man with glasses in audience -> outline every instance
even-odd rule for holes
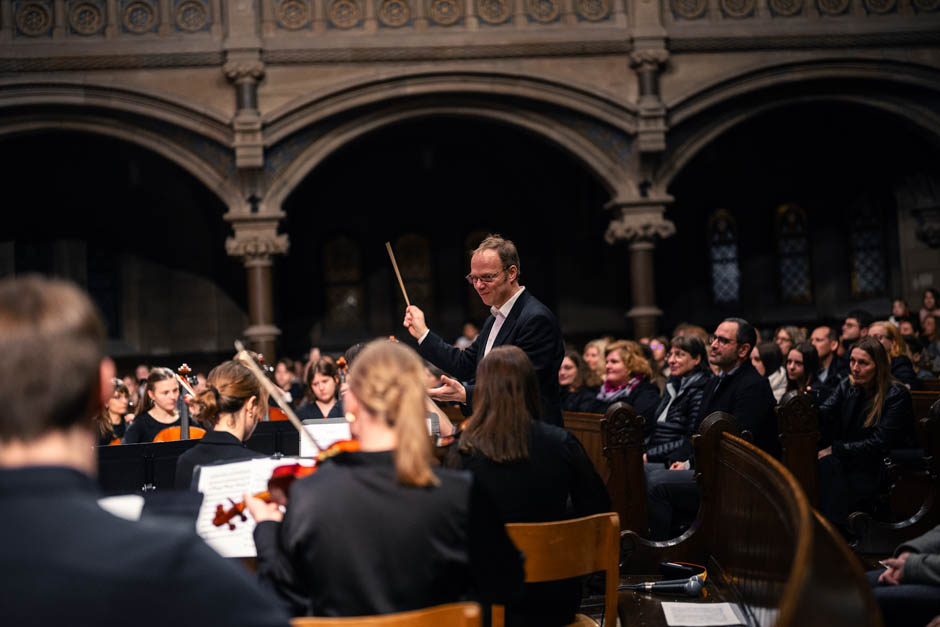
[[[768,380],[757,372],[748,358],[756,341],[756,331],[747,321],[740,318],[726,318],[716,329],[711,337],[708,355],[709,363],[718,370],[718,375],[706,384],[699,415],[695,420],[696,430],[706,416],[716,411],[726,412],[734,416],[742,431],[750,431],[755,445],[774,456],[779,457],[778,431],[774,414],[775,400]],[[690,461],[674,463],[670,468],[647,472],[647,492],[651,540],[665,540],[672,536],[672,529],[678,523],[691,521],[697,513],[700,498]]]
[[[496,346],[515,345],[522,349],[531,360],[539,382],[543,421],[563,427],[557,373],[564,355],[564,344],[559,324],[553,313],[520,285],[521,266],[517,250],[513,242],[496,235],[490,235],[473,251],[470,264],[471,271],[466,278],[486,305],[490,306],[492,315],[485,322],[478,338],[465,351],[453,347],[428,328],[423,311],[414,305],[407,307],[403,324],[418,341],[418,351],[424,358],[456,378],[442,377],[442,385],[430,391],[432,399],[442,401],[458,401],[468,408],[472,407],[472,397],[477,364]]]

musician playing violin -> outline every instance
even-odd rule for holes
[[[170,369],[163,367],[156,367],[151,370],[146,381],[146,392],[143,399],[139,405],[134,421],[128,427],[123,440],[124,444],[152,442],[157,434],[165,428],[180,425],[180,418],[177,406],[180,390],[175,373]]]
[[[521,557],[507,536],[495,508],[468,474],[430,467],[431,453],[426,421],[423,365],[415,352],[404,345],[381,340],[369,344],[358,356],[349,371],[344,399],[353,437],[359,441],[360,451],[341,453],[321,463],[314,475],[294,481],[284,515],[277,506],[246,495],[248,510],[259,523],[253,532],[258,553],[258,573],[288,601],[294,614],[337,616],[369,615],[409,610],[473,597],[485,603],[505,602],[520,587],[523,575]]]
[[[94,475],[96,471],[96,416],[112,396],[113,362],[104,356],[106,330],[90,299],[70,283],[33,277],[0,281],[0,407],[0,548],[5,576],[0,591],[0,621],[4,625],[77,625],[154,627],[224,625],[230,627],[287,627],[289,620],[274,598],[269,597],[238,564],[228,564],[190,530],[176,525],[155,525],[117,518],[99,507]]]
[[[195,466],[225,460],[236,460],[264,456],[247,448],[245,443],[261,420],[268,403],[268,395],[248,368],[238,361],[227,361],[212,369],[207,380],[206,390],[198,394],[191,405],[198,412],[202,422],[211,428],[195,446],[184,453],[177,460],[175,484],[177,489],[190,489]]]

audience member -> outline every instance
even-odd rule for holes
[[[889,627],[933,627],[940,616],[940,524],[924,534],[900,545],[894,552],[894,557],[882,561],[886,569],[868,572],[868,577],[881,610],[885,625]]]
[[[922,385],[916,374],[910,351],[907,345],[896,326],[886,321],[878,321],[869,326],[869,336],[880,342],[887,352],[890,360],[891,375],[910,389],[920,389]]]
[[[582,412],[594,412],[600,410],[600,404],[596,398],[599,388],[586,385],[588,370],[587,366],[576,351],[567,350],[559,371],[559,383],[561,390],[561,404],[563,411]]]
[[[589,370],[589,373],[584,382],[589,386],[598,387],[603,383],[606,367],[605,358],[607,345],[611,342],[606,338],[600,338],[588,342],[585,346],[582,357]]]
[[[887,353],[881,343],[873,338],[863,338],[850,352],[851,379],[842,382],[829,398],[820,404],[820,426],[823,446],[819,452],[819,476],[820,512],[836,525],[844,525],[850,512],[862,509],[871,510],[870,500],[876,493],[882,461],[891,449],[906,445],[913,434],[913,412],[910,394],[906,387],[891,376]]]
[[[940,316],[940,291],[933,288],[927,288],[923,294],[922,303],[922,307],[919,312],[919,317],[922,326],[927,316]]]
[[[811,385],[818,391],[820,402],[827,398],[843,378],[847,377],[848,373],[842,373],[837,370],[838,361],[836,355],[839,343],[837,333],[833,327],[826,325],[822,325],[813,330],[810,337],[810,341],[816,350],[819,361],[819,369],[814,380]]]
[[[809,394],[816,404],[820,398],[819,392],[811,386],[819,370],[819,359],[816,350],[812,344],[804,341],[791,349],[787,357],[786,365],[787,379],[786,391],[796,391],[801,394]]]
[[[475,324],[469,321],[464,323],[462,330],[462,335],[458,337],[454,346],[462,350],[465,349],[475,341],[479,334],[479,330]]]
[[[940,321],[940,316],[932,315],[928,315],[922,321],[921,339],[923,343],[927,359],[923,366],[933,372],[935,376],[940,376],[940,333],[938,333],[938,321]]]
[[[602,412],[613,403],[621,401],[628,403],[646,420],[645,435],[649,435],[652,431],[655,410],[659,402],[660,395],[658,387],[651,381],[652,371],[648,361],[640,354],[639,344],[631,341],[619,340],[607,346],[605,380],[596,397],[600,404],[598,411]]]
[[[774,341],[780,349],[782,355],[786,358],[792,348],[805,340],[805,334],[798,327],[790,325],[791,326],[782,326],[777,329],[774,336]]]
[[[756,371],[767,379],[776,402],[779,402],[786,391],[787,380],[783,354],[780,349],[779,345],[773,342],[763,342],[754,347],[750,354],[750,361]]]
[[[297,411],[298,417],[302,420],[329,418],[342,418],[345,414],[343,403],[340,397],[339,379],[335,363],[322,357],[318,361],[309,365],[304,378],[304,385],[305,401]]]
[[[906,303],[903,299],[894,299],[892,302],[892,307],[891,314],[888,320],[890,322],[896,326],[900,326],[900,320],[905,319],[909,319],[911,315]]]
[[[839,370],[848,371],[849,352],[852,346],[861,339],[867,336],[868,328],[874,320],[873,316],[867,311],[858,309],[850,311],[844,319],[838,352],[838,358],[841,362],[838,367]]]
[[[120,379],[114,378],[112,382],[113,390],[112,396],[99,414],[97,423],[98,427],[98,445],[108,445],[117,440],[119,444],[125,433],[127,424],[125,418],[128,413],[129,397],[127,388]]]
[[[522,350],[514,346],[496,347],[481,361],[477,371],[474,410],[448,460],[448,465],[472,471],[475,481],[490,495],[502,520],[506,522],[547,522],[611,511],[611,503],[604,484],[578,440],[569,431],[541,422],[538,383],[530,361]],[[579,579],[525,585],[521,598],[510,602],[506,609],[507,625],[566,625],[573,622],[581,601],[581,584]]]
[[[677,325],[673,333],[673,337],[692,335],[697,336],[703,343],[707,345],[709,341],[709,337],[707,332],[703,327],[683,322]]]
[[[0,406],[0,518],[0,551],[7,574],[0,590],[0,606],[4,625],[132,625],[143,627],[223,625],[232,626],[288,626],[288,616],[255,583],[241,564],[228,563],[196,536],[192,528],[134,522],[115,517],[99,507],[96,484],[95,417],[112,396],[113,362],[103,354],[106,337],[104,325],[89,298],[67,282],[37,278],[0,281]]]

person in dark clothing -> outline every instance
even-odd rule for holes
[[[126,385],[119,379],[115,377],[112,382],[114,391],[111,398],[103,408],[98,418],[98,430],[99,436],[98,445],[108,445],[117,440],[119,444],[126,431],[126,416],[129,404],[129,394]]]
[[[922,388],[922,384],[915,371],[910,351],[898,328],[890,322],[884,321],[879,321],[872,324],[869,328],[869,336],[878,340],[889,354],[891,375],[912,390],[918,390]]]
[[[882,461],[891,449],[909,445],[913,438],[913,411],[910,393],[904,385],[891,377],[887,354],[880,342],[872,337],[860,341],[852,350],[850,356],[851,380],[843,382],[819,408],[822,448],[819,452],[819,510],[836,525],[845,525],[849,513],[865,506],[867,501],[876,494]]]
[[[476,398],[473,413],[464,427],[455,450],[451,449],[447,462],[450,466],[471,470],[476,482],[488,493],[504,522],[547,522],[611,511],[611,503],[604,484],[580,443],[569,431],[539,421],[540,407],[537,380],[530,361],[522,350],[513,346],[496,347],[481,361],[476,374]],[[510,602],[506,608],[507,622],[510,626],[529,625],[564,625],[572,622],[581,602],[581,581],[577,579],[526,585],[521,597]],[[566,509],[570,497],[571,510]]]
[[[709,363],[719,369],[719,375],[710,380],[704,390],[701,409],[695,423],[695,431],[707,415],[716,411],[726,412],[734,416],[742,430],[751,432],[754,444],[774,456],[779,458],[779,447],[774,409],[776,403],[768,381],[755,370],[748,359],[757,336],[755,330],[747,321],[740,318],[728,318],[719,325],[713,335],[709,352]],[[668,539],[674,526],[691,521],[697,512],[699,503],[699,493],[689,461],[673,463],[670,468],[647,472],[647,491],[651,539]]]
[[[671,375],[667,381],[665,393],[655,413],[655,424],[653,432],[646,442],[648,447],[643,460],[648,463],[669,466],[674,462],[687,459],[691,456],[691,437],[695,423],[700,413],[705,386],[712,377],[704,344],[697,336],[677,336],[673,339],[667,361]]]
[[[802,342],[791,349],[786,359],[787,385],[786,390],[809,395],[814,405],[818,404],[820,400],[820,393],[813,387],[813,383],[819,370],[818,352],[810,342]]]
[[[561,405],[563,411],[582,412],[594,412],[598,410],[598,404],[595,398],[599,388],[586,385],[586,379],[589,374],[587,367],[582,358],[576,351],[570,350],[566,352],[560,368],[558,377],[561,390]]]
[[[470,473],[430,467],[431,453],[426,424],[424,367],[416,352],[402,344],[380,340],[367,345],[350,368],[344,398],[352,435],[359,443],[361,451],[341,453],[322,463],[315,474],[293,483],[284,515],[277,506],[246,495],[247,507],[258,524],[254,531],[259,576],[281,594],[294,613],[327,616],[361,616],[410,610],[471,598],[487,605],[507,601],[518,591],[523,578],[522,559],[505,532],[505,525]]]
[[[905,542],[897,547],[892,558],[885,559],[882,563],[888,568],[867,572],[868,577],[881,610],[885,626],[892,627],[935,627],[940,623],[940,524],[921,536]]]
[[[198,395],[193,404],[198,407],[201,420],[211,428],[195,446],[182,454],[177,460],[175,483],[176,489],[187,489],[191,487],[195,467],[225,460],[238,460],[264,456],[247,448],[245,444],[260,421],[268,401],[267,391],[261,387],[253,373],[244,365],[236,361],[227,361],[212,369],[207,380],[208,389]]]
[[[30,278],[0,281],[0,403],[5,408],[0,417],[0,545],[6,576],[0,590],[3,625],[133,625],[145,627],[224,625],[254,627],[288,627],[288,618],[275,599],[264,592],[240,565],[227,562],[187,528],[120,519],[100,508],[94,480],[96,431],[95,416],[112,395],[113,362],[103,354],[106,337],[104,326],[89,298],[70,283],[46,279]]]
[[[336,365],[331,359],[322,358],[310,364],[304,373],[304,400],[297,412],[298,417],[303,420],[330,418],[342,418],[345,414],[340,394],[339,378]]]
[[[842,379],[848,377],[848,372],[843,372],[838,369],[837,349],[839,345],[837,332],[830,326],[822,325],[814,329],[810,336],[810,341],[816,350],[819,362],[819,369],[810,385],[817,391],[820,402],[824,401],[838,386]]]
[[[180,426],[181,422],[177,402],[179,398],[179,385],[173,371],[164,367],[158,367],[151,370],[146,381],[146,390],[143,400],[139,405],[137,414],[125,433],[123,444],[128,444],[152,442],[159,432],[168,427]]]
[[[851,347],[860,340],[868,336],[868,327],[874,322],[874,318],[872,314],[864,310],[858,309],[847,312],[842,327],[842,332],[838,349],[837,366],[838,371],[846,373],[849,371],[849,362]]]
[[[659,388],[651,381],[652,369],[646,358],[642,356],[638,343],[621,340],[607,346],[605,380],[597,395],[598,407],[597,412],[602,413],[615,402],[622,401],[629,404],[645,419],[644,436],[648,437],[652,432],[654,424],[656,408],[659,404],[660,396]]]

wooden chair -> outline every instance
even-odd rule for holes
[[[477,603],[465,602],[440,605],[424,609],[383,615],[354,617],[297,617],[291,619],[291,627],[481,627],[481,608]]]
[[[532,583],[551,581],[570,578],[601,571],[605,572],[605,624],[613,625],[617,615],[617,598],[620,525],[618,516],[614,511],[570,520],[546,523],[515,523],[506,525],[506,531],[516,546],[525,556],[525,582]],[[503,627],[505,621],[504,606],[494,604],[492,615],[492,627]],[[579,613],[573,625],[598,625],[590,618]]]

